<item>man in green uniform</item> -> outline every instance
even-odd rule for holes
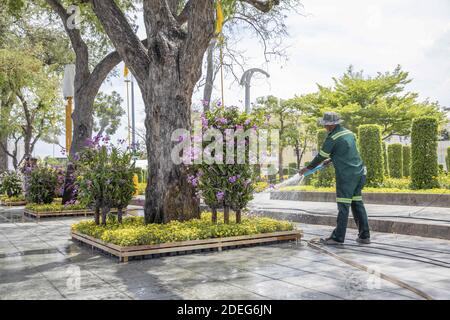
[[[363,244],[370,244],[370,234],[367,215],[362,198],[362,190],[365,183],[366,175],[366,169],[360,156],[357,146],[356,139],[354,133],[340,125],[341,121],[339,115],[333,112],[326,112],[320,122],[328,131],[328,135],[321,149],[318,154],[309,165],[301,170],[299,174],[303,174],[309,170],[313,169],[321,163],[327,164],[331,161],[335,167],[336,177],[336,190],[338,210],[337,226],[329,238],[325,239],[320,239],[322,243],[330,245],[342,244],[345,238],[350,206],[359,231],[357,242]]]

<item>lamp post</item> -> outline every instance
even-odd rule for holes
[[[132,126],[132,149],[135,153],[136,149],[136,130],[135,107],[134,88],[134,78],[132,74],[131,77],[131,106]]]
[[[124,73],[127,95],[127,102],[128,124],[128,137],[130,146],[133,152],[137,151],[136,150],[136,139],[135,128],[136,130],[135,121],[135,108],[134,85],[134,78],[132,74],[130,76],[128,68],[125,65]],[[129,83],[131,86],[131,126],[130,123],[130,104]],[[130,135],[130,128],[131,130],[131,138]]]
[[[264,74],[268,79],[270,76],[267,72],[261,69],[257,68],[253,68],[244,72],[244,73],[241,79],[240,84],[241,86],[245,86],[245,111],[246,113],[250,113],[250,96],[251,80],[254,74],[256,73],[260,73]]]
[[[66,109],[66,122],[65,120],[66,128],[66,151],[69,155],[72,142],[72,132],[73,128],[72,121],[73,103],[74,91],[74,82],[75,78],[76,68],[74,64],[67,64],[64,69],[63,90],[63,97],[67,100]]]

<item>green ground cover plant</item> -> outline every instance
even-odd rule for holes
[[[207,212],[201,214],[201,219],[194,219],[182,222],[175,220],[165,224],[144,224],[144,217],[124,217],[122,225],[112,218],[106,226],[96,225],[94,221],[90,220],[86,220],[72,225],[72,230],[101,240],[110,243],[122,246],[151,245],[165,243],[193,240],[249,235],[294,230],[294,226],[291,222],[277,220],[264,217],[252,217],[246,216],[242,217],[241,223],[236,223],[235,217],[230,217],[230,224],[223,223],[223,213],[218,213],[218,222],[212,223],[211,213]]]

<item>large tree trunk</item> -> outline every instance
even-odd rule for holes
[[[146,111],[146,139],[149,173],[146,194],[145,213],[146,223],[164,223],[171,220],[185,220],[193,218],[198,218],[200,214],[198,201],[195,197],[195,191],[188,182],[186,168],[182,165],[175,164],[171,159],[171,154],[173,147],[178,141],[172,142],[172,133],[178,129],[190,129],[190,116],[191,96],[195,83],[180,83],[180,71],[176,59],[176,53],[166,56],[165,63],[160,65],[152,65],[149,73],[149,77],[144,88],[143,95]]]
[[[183,9],[179,12],[180,1],[176,0],[153,1],[149,0],[143,1],[144,22],[147,33],[148,45],[142,44],[119,7],[113,0],[92,0],[92,8],[116,49],[135,77],[142,92],[146,113],[146,140],[148,156],[149,175],[146,193],[145,214],[145,223],[160,223],[174,219],[183,220],[199,216],[198,202],[194,196],[194,189],[187,183],[185,166],[174,163],[171,159],[171,151],[174,144],[171,140],[173,131],[177,129],[190,129],[190,115],[191,99],[194,87],[201,75],[203,57],[214,36],[215,6],[213,0],[187,0]],[[264,12],[270,11],[279,1],[244,0],[247,3]]]
[[[206,70],[205,87],[204,85],[203,100],[204,112],[209,111],[211,102],[213,88],[214,82],[214,51],[216,43],[216,41],[212,40],[209,45],[208,48],[206,62],[207,66]]]
[[[279,172],[279,181],[282,182],[284,180],[283,175],[283,153],[284,149],[281,145],[281,141],[280,143],[279,152],[278,162]]]
[[[8,170],[8,157],[6,153],[0,146],[0,173]],[[8,140],[7,142],[7,137],[3,136],[0,136],[1,142],[0,140],[0,145],[7,146]]]

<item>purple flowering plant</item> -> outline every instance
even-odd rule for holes
[[[5,172],[1,174],[0,175],[0,195],[5,194],[9,197],[17,197],[22,195],[22,180],[20,174],[14,171],[8,171],[10,172]]]
[[[102,224],[106,226],[107,218],[112,208],[118,209],[119,224],[122,220],[122,215],[132,198],[136,190],[133,181],[133,177],[136,172],[135,163],[133,159],[133,152],[127,148],[115,145],[106,137],[96,137],[93,139],[89,139],[86,144],[86,148],[78,154],[78,161],[75,162],[76,166],[78,197],[81,202],[94,209],[96,223],[100,224],[100,212],[102,219]]]
[[[28,202],[38,204],[51,204],[57,195],[58,185],[58,171],[53,167],[44,165],[40,165],[34,168],[30,174],[28,184],[28,191],[26,195]]]
[[[232,209],[238,214],[242,211],[253,197],[255,175],[253,165],[249,164],[248,153],[248,137],[243,145],[245,146],[246,160],[244,164],[219,164],[215,163],[211,164],[203,163],[193,165],[193,174],[189,175],[188,181],[193,187],[197,188],[205,202],[213,210],[213,222],[217,213],[217,208],[223,208],[227,210]],[[241,111],[236,107],[225,107],[219,106],[201,115],[202,127],[204,133],[209,129],[217,129],[222,132],[224,141],[224,148],[223,153],[226,154],[226,130],[232,129],[245,131],[256,128],[263,123],[264,119],[262,114],[253,114],[249,115]],[[235,145],[234,156],[236,160],[237,149],[238,143],[236,138]],[[206,140],[203,144],[203,148],[206,148],[210,142]]]

